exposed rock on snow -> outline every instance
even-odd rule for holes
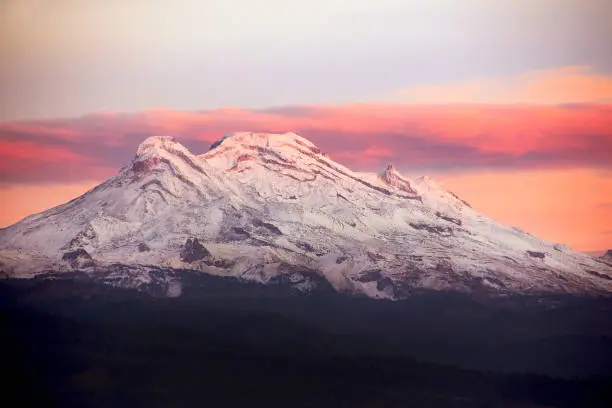
[[[599,260],[612,266],[612,250],[607,250],[599,259]]]
[[[76,269],[93,267],[95,264],[92,258],[87,251],[81,248],[76,249],[76,250],[64,253],[61,260],[68,262],[72,268]]]
[[[325,156],[313,143],[294,133],[277,134],[238,132],[225,135],[204,154],[196,156],[170,136],[151,136],[140,145],[133,160],[114,177],[68,203],[28,217],[14,225],[0,231],[0,267],[5,276],[28,278],[47,271],[83,270],[87,273],[104,273],[104,283],[136,289],[153,283],[162,285],[161,293],[178,297],[183,289],[173,271],[188,270],[267,283],[285,283],[304,291],[327,288],[379,298],[399,298],[417,289],[530,293],[539,292],[612,293],[612,254],[597,259],[571,250],[564,245],[544,241],[518,229],[501,225],[475,211],[464,201],[427,176],[411,180],[390,166],[380,173],[356,173]]]
[[[145,243],[139,243],[138,247],[138,251],[141,252],[146,252],[150,251],[150,247]]]
[[[531,251],[527,250],[527,254],[532,257],[542,259],[544,259],[546,255],[545,253],[536,251]]]
[[[199,242],[197,238],[190,239],[189,238],[186,242],[183,249],[180,254],[182,261],[190,263],[199,260],[203,259],[210,256],[210,252]]]

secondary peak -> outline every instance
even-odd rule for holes
[[[216,142],[212,144],[210,150],[214,149],[221,146],[226,147],[233,147],[243,145],[258,146],[272,148],[279,147],[290,144],[295,144],[304,146],[311,149],[316,147],[313,143],[306,139],[292,132],[282,133],[250,132],[233,132],[225,135]]]

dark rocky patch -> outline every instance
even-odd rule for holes
[[[496,285],[501,288],[503,288],[505,287],[504,283],[500,280],[494,277],[488,276],[485,275],[483,281],[487,281]]]
[[[388,293],[389,294],[394,297],[395,297],[396,293],[396,289],[394,284],[392,280],[387,276],[381,276],[381,278],[377,280],[377,290]]]
[[[295,245],[299,248],[307,252],[313,253],[317,256],[322,256],[326,254],[327,252],[323,250],[318,250],[310,244],[306,242],[296,242]]]
[[[379,279],[381,275],[382,270],[378,269],[374,269],[372,270],[366,270],[361,272],[355,279],[356,281],[364,283],[375,281]]]
[[[384,260],[384,258],[382,255],[370,252],[367,252],[367,255],[371,261],[376,262],[382,260]]]
[[[166,204],[168,204],[168,202],[164,195],[163,195],[161,191],[152,189],[147,189],[149,190],[144,190],[150,193],[148,194],[155,194]],[[145,207],[145,213],[148,213],[148,211]]]
[[[138,251],[141,252],[146,252],[150,251],[150,247],[145,243],[139,243],[138,246]]]
[[[349,202],[349,200],[341,194],[339,193],[338,192],[336,196],[338,196],[336,197],[342,199],[348,202]]]
[[[95,264],[92,258],[88,252],[82,248],[78,248],[73,251],[67,252],[62,255],[62,260],[67,262],[74,268],[83,268],[95,266]]]
[[[349,258],[346,256],[341,256],[336,259],[336,264],[340,264],[348,260]]]
[[[282,172],[278,172],[274,169],[269,166],[265,165],[263,165],[263,167],[273,172],[276,172],[282,176],[290,178],[299,182],[309,181],[313,181],[316,180],[316,175],[311,176],[313,177],[302,179],[298,178],[291,174]]]
[[[265,158],[261,158],[261,161],[266,164],[270,164],[278,166],[287,169],[295,171],[300,173],[304,173],[308,174],[308,171],[307,171],[287,162],[281,162],[277,160]],[[265,168],[271,168],[269,167],[265,166],[267,167]]]
[[[444,214],[440,212],[436,212],[435,215],[440,218],[444,220],[455,224],[460,226],[462,225],[462,221],[460,219],[449,216]]]
[[[600,273],[592,270],[588,270],[588,269],[584,271],[591,275],[602,279],[608,280],[612,280],[612,277],[605,274]]]
[[[214,149],[218,147],[224,140],[225,139],[220,139],[210,145],[209,151]]]
[[[155,157],[151,157],[145,160],[135,162],[132,166],[132,170],[136,175],[140,176],[148,174],[152,171],[152,169],[162,162],[162,158],[156,156]]]
[[[253,219],[252,223],[255,227],[259,227],[264,228],[268,231],[275,235],[283,235],[279,228],[274,225],[270,223],[264,222],[258,219]]]
[[[155,186],[167,194],[174,197],[178,197],[173,193],[171,192],[158,180],[151,180],[144,184],[140,187],[142,190],[146,190],[151,186]]]
[[[440,234],[440,235],[445,234],[447,234],[452,235],[453,231],[453,229],[449,227],[443,226],[432,225],[421,223],[410,223],[409,225],[413,228],[419,230],[425,230],[431,233]]]
[[[97,235],[91,225],[89,225],[78,233],[63,249],[68,249],[77,248],[86,245],[96,239]]]
[[[244,228],[240,227],[232,227],[228,235],[229,240],[241,240],[250,238],[250,234]]]
[[[197,163],[193,161],[193,159],[188,156],[182,151],[170,147],[166,147],[166,150],[171,153],[179,157],[187,164],[192,168],[198,172],[202,174],[207,175],[207,174],[201,166]]]
[[[301,249],[308,252],[315,253],[316,251],[316,249],[310,244],[306,242],[296,242],[295,245]]]
[[[472,208],[472,206],[466,201],[462,199],[457,195],[454,193],[450,191],[449,190],[449,194],[450,194],[455,198],[461,202],[468,207]]]
[[[186,242],[180,255],[182,261],[190,263],[199,260],[201,260],[207,257],[211,256],[210,252],[199,242],[197,238],[189,238]]]
[[[453,266],[449,259],[441,259],[436,265],[435,270],[439,272],[451,273],[454,272]]]
[[[612,266],[612,250],[607,250],[607,252],[603,255],[595,259],[598,261],[608,265]]]
[[[274,283],[295,287],[296,286],[305,284],[310,287],[317,290],[317,293],[336,293],[335,290],[327,280],[320,272],[314,269],[303,266],[292,265],[285,263],[281,263],[277,270],[281,273],[270,280]]]
[[[382,270],[380,269],[364,270],[354,279],[359,282],[364,283],[376,282],[378,291],[390,293],[393,297],[395,294],[395,286],[391,278]]]
[[[318,147],[314,146],[310,146],[301,141],[296,139],[295,142],[296,143],[310,150],[312,153],[317,154],[322,154],[321,150]]]
[[[268,247],[279,248],[278,246],[264,240],[257,238],[253,238],[252,236],[249,240],[249,245],[253,246]]]
[[[546,254],[544,252],[532,251],[528,250],[526,251],[528,255],[535,258],[544,259]]]
[[[211,264],[214,266],[219,268],[230,269],[234,266],[235,266],[235,261],[224,259],[215,259]]]
[[[294,195],[292,195],[287,198],[291,200],[295,200],[298,198]]]
[[[235,233],[247,236],[247,237],[251,235],[246,231],[246,230],[241,227],[233,227],[232,230]]]

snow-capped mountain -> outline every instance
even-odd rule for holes
[[[374,297],[399,298],[418,288],[470,292],[478,290],[519,293],[558,292],[569,293],[612,293],[612,265],[554,243],[544,241],[518,229],[501,225],[478,213],[470,205],[429,178],[408,179],[391,166],[379,174],[357,173],[331,160],[311,142],[293,133],[275,134],[240,132],[226,135],[202,155],[196,156],[170,136],[149,137],[138,148],[135,158],[114,177],[68,203],[26,218],[0,232],[0,266],[5,276],[26,278],[49,272],[83,271],[93,276],[103,276],[106,283],[137,288],[160,279],[167,285],[169,295],[179,295],[181,283],[172,271],[187,270],[272,284],[283,282],[305,291],[327,284],[335,289]]]

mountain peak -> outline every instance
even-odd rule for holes
[[[393,164],[389,163],[386,168],[384,172],[386,174],[390,174],[399,175],[399,173],[396,168],[395,168]]]
[[[401,175],[392,164],[388,164],[386,168],[380,176],[381,179],[387,184],[394,187],[411,194],[417,194],[417,193],[411,181]]]
[[[235,132],[226,135],[205,154],[196,156],[170,136],[155,136],[145,139],[138,148],[136,158],[115,177],[69,203],[28,218],[0,232],[0,267],[11,276],[30,277],[50,271],[72,271],[82,268],[108,283],[140,288],[162,278],[165,285],[174,280],[175,272],[188,270],[266,283],[289,282],[301,291],[316,287],[320,278],[339,291],[348,291],[373,297],[402,298],[415,289],[471,291],[477,285],[506,293],[545,292],[612,293],[612,262],[606,258],[596,260],[487,219],[428,177],[415,180],[402,175],[391,165],[378,174],[354,172],[322,154],[313,143],[294,133]],[[195,242],[206,256],[184,257],[184,250]],[[73,263],[75,253],[87,262]]]
[[[242,132],[234,132],[225,134],[223,137],[216,142],[212,144],[210,150],[216,149],[221,146],[226,147],[233,147],[246,145],[273,148],[278,148],[287,145],[291,145],[298,144],[310,148],[314,148],[315,146],[312,142],[292,132],[280,133],[252,132],[240,131]]]
[[[310,141],[292,132],[282,133],[247,132],[234,132],[227,134],[213,144],[208,152],[198,157],[223,171],[229,170],[241,173],[252,168],[252,164],[258,167],[268,167],[282,162],[286,165],[291,162],[294,166],[322,155],[321,151]]]
[[[138,147],[135,158],[132,162],[131,168],[136,174],[143,175],[148,174],[154,169],[160,169],[160,167],[171,166],[174,174],[180,174],[184,177],[186,171],[194,170],[199,173],[206,174],[203,168],[206,164],[202,162],[184,146],[171,136],[151,136],[144,140]],[[182,171],[178,168],[184,168]]]
[[[151,136],[146,139],[138,146],[136,154],[137,158],[149,157],[160,153],[160,151],[183,150],[187,150],[184,146],[179,143],[173,136]]]

